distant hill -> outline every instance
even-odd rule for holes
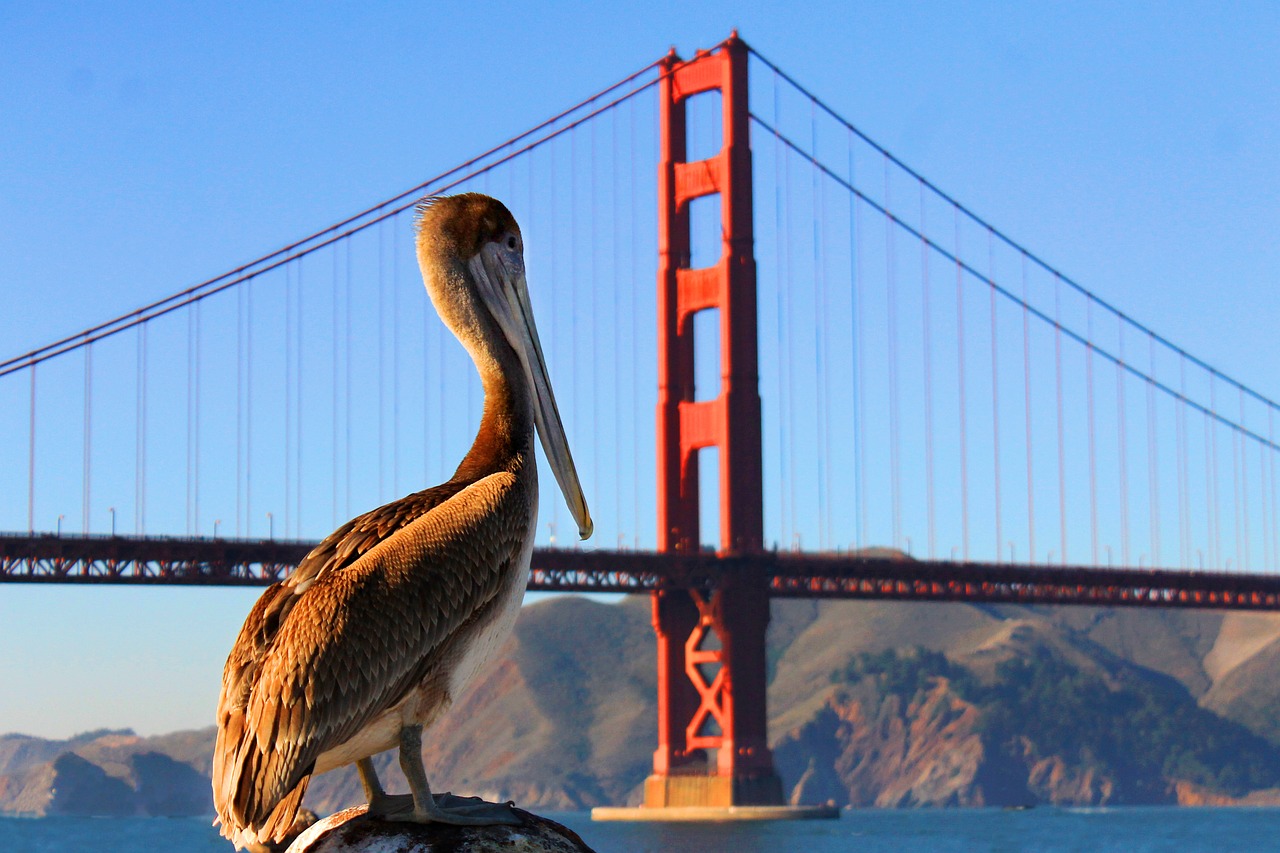
[[[152,738],[140,738],[128,730],[91,732],[66,741],[51,741],[19,735],[0,736],[0,813],[30,816],[57,814],[91,816],[121,816],[130,815],[185,816],[212,813],[209,771],[214,734],[212,729],[178,733]]]
[[[1280,802],[1280,614],[788,600],[776,600],[769,634],[770,728],[778,769],[792,801],[875,806]],[[433,785],[457,792],[517,800],[528,807],[577,809],[600,804],[638,804],[656,739],[654,643],[647,597],[609,604],[561,596],[525,608],[501,659],[427,736],[426,764]],[[145,738],[126,731],[94,731],[63,742],[15,735],[0,736],[0,814],[210,814],[209,774],[213,729]],[[354,771],[341,769],[313,780],[307,804],[323,813],[363,800]],[[375,759],[389,787],[405,789],[393,752]]]

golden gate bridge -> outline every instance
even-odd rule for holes
[[[1279,601],[1275,405],[1088,291],[900,161],[736,36],[685,61],[672,53],[513,139],[330,227],[156,302],[0,363],[1,472],[10,487],[0,498],[1,579],[12,582],[258,585],[281,579],[322,535],[353,514],[445,478],[479,424],[479,386],[463,353],[447,340],[414,279],[409,218],[420,196],[475,189],[502,197],[522,224],[548,356],[604,547],[558,548],[559,502],[546,496],[531,590],[651,593],[659,658],[659,747],[645,799],[650,806],[781,802],[766,741],[764,639],[769,596],[790,596],[1273,609]]]

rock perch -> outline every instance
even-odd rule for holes
[[[334,814],[313,824],[289,846],[286,853],[500,853],[596,853],[571,830],[555,822],[517,808],[512,810],[525,822],[521,825],[464,826],[436,823],[416,823],[387,820],[366,815],[367,806],[358,806]]]

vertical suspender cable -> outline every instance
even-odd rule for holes
[[[1118,316],[1118,341],[1119,357],[1116,363],[1118,448],[1119,456],[1120,503],[1122,558],[1125,568],[1130,567],[1129,524],[1127,441],[1125,390],[1124,319]]]
[[[135,454],[135,535],[142,536],[145,530],[146,494],[146,446],[147,414],[147,324],[143,323],[138,326],[137,345],[137,380]]]
[[[83,533],[88,534],[90,530],[91,507],[90,507],[92,459],[92,355],[93,344],[89,343],[85,347],[84,376],[83,478],[82,515]]]
[[[1247,514],[1245,510],[1244,489],[1248,482],[1242,478],[1244,446],[1238,429],[1234,425],[1230,431],[1232,452],[1231,462],[1233,487],[1232,512],[1235,531],[1235,561],[1237,570],[1245,570],[1247,566],[1246,556],[1247,526]]]
[[[574,318],[574,328],[579,323],[579,311],[583,301],[579,295],[578,242],[577,190],[578,176],[578,133],[576,125],[570,132],[569,221],[569,270],[570,292],[570,316]],[[579,334],[570,334],[570,342],[571,384],[574,391],[572,402],[575,423],[582,423],[582,399],[575,391],[582,386],[579,377],[584,359],[578,357],[580,338]],[[574,542],[573,536],[567,536],[565,541]]]
[[[186,454],[185,458],[186,482],[186,532],[188,536],[194,535],[192,506],[193,472],[192,462],[193,458],[194,390],[194,311],[187,310],[187,338],[188,348],[187,371],[186,426]]]
[[[891,211],[890,160],[886,154],[884,161],[884,180],[886,228],[886,273],[890,400],[889,413],[891,486],[892,528],[893,548],[900,548],[903,544],[901,526],[901,498],[899,469],[898,394],[897,357],[897,331],[895,233],[896,219]]]
[[[1155,351],[1156,342],[1154,336],[1149,334],[1149,373],[1147,385],[1148,462],[1149,480],[1149,521],[1152,555],[1151,568],[1163,566],[1160,543],[1160,519],[1158,465],[1159,461],[1156,422],[1155,389],[1156,374]]]
[[[1271,446],[1266,450],[1269,464],[1271,497],[1271,522],[1273,549],[1272,555],[1273,563],[1267,566],[1267,570],[1274,571],[1280,563],[1280,530],[1277,526],[1277,518],[1280,514],[1277,508],[1277,481],[1275,464],[1276,454],[1274,447],[1276,440],[1274,424],[1274,405],[1268,408],[1268,436]]]
[[[37,384],[36,379],[37,365],[33,364],[30,368],[30,386],[28,468],[28,533],[34,533],[35,467],[36,435],[36,388]]]
[[[345,293],[345,349],[344,366],[345,378],[344,401],[345,406],[344,427],[344,462],[345,466],[344,485],[345,515],[349,518],[352,514],[352,390],[353,386],[352,367],[352,315],[353,311],[352,296],[352,273],[354,238],[348,237],[346,245],[346,257],[344,289]]]
[[[253,284],[252,280],[244,283],[246,316],[245,335],[245,475],[245,536],[251,537],[253,521],[252,508],[252,454],[253,444],[252,440],[253,384],[253,354],[252,345],[253,317],[252,306]]]
[[[392,239],[392,327],[391,331],[392,351],[392,496],[394,500],[401,497],[399,482],[400,464],[400,350],[399,339],[400,317],[400,229],[397,216],[390,220]]]
[[[598,389],[598,339],[596,332],[598,306],[595,294],[599,280],[597,259],[598,247],[597,217],[595,213],[597,209],[597,137],[596,130],[598,119],[588,123],[590,129],[588,166],[589,174],[589,203],[586,209],[591,212],[588,225],[589,255],[587,298],[588,334],[588,389]],[[573,391],[576,398],[589,397],[591,402],[592,420],[592,431],[594,436],[602,436],[599,424],[599,394],[584,392],[580,386],[575,386]],[[592,493],[600,496],[599,481],[599,440],[593,440],[591,444],[592,450]]]
[[[967,562],[970,558],[968,488],[967,430],[966,374],[965,359],[965,326],[962,255],[961,250],[961,223],[959,206],[953,205],[954,224],[955,230],[957,333],[958,424],[959,429],[961,518],[962,534],[962,558]]]
[[[640,177],[637,173],[639,162],[637,151],[639,143],[636,116],[636,102],[633,98],[630,103],[630,174],[633,181],[631,195],[632,203],[629,215],[629,229],[631,236],[630,258],[631,264],[630,306],[631,324],[631,356],[632,378],[631,389],[632,411],[631,424],[638,424],[639,406],[639,358],[638,349],[639,327],[637,294],[639,277],[638,261],[639,253],[638,243],[639,219],[637,212],[638,198],[633,187],[640,185]],[[639,485],[640,481],[640,463],[637,431],[633,427],[631,438],[633,463],[634,517],[634,545],[638,550],[641,542],[640,505]]]
[[[854,385],[853,404],[854,474],[855,512],[855,548],[863,548],[866,541],[866,518],[865,473],[866,458],[865,441],[862,419],[864,408],[862,372],[863,368],[862,299],[862,227],[858,194],[849,193],[851,238],[851,271],[853,290],[850,303],[853,314],[851,322],[854,338],[852,352],[854,361],[852,372]],[[848,137],[848,150],[850,185],[855,186],[855,163],[852,131]]]
[[[1064,403],[1062,357],[1062,333],[1060,297],[1061,277],[1055,273],[1054,284],[1055,312],[1054,324],[1055,330],[1055,357],[1057,424],[1058,478],[1060,539],[1061,552],[1060,559],[1062,565],[1068,565],[1068,546],[1066,504],[1064,413]]]
[[[786,150],[782,161],[783,177],[783,221],[782,230],[786,251],[784,291],[787,381],[786,385],[787,397],[785,403],[788,428],[784,439],[787,449],[787,471],[786,480],[790,484],[789,497],[791,529],[789,538],[791,547],[795,550],[801,535],[797,494],[797,472],[795,460],[795,447],[798,435],[796,423],[796,397],[797,385],[795,375],[794,340],[796,330],[792,295],[797,278],[794,271],[791,226],[793,211],[790,176],[790,151]]]
[[[784,185],[784,158],[788,155],[781,142],[779,131],[779,116],[778,75],[775,70],[773,92],[773,125],[775,129],[775,149],[774,153],[775,175],[775,236],[775,251],[777,258],[775,264],[778,354],[780,360],[784,347],[784,334],[785,324],[784,295],[788,287],[788,282],[784,277],[783,255],[787,252],[788,242],[785,232],[783,189]],[[786,397],[787,386],[786,377],[790,369],[789,365],[777,364],[779,420],[778,430],[779,440],[779,468],[780,536],[785,544],[789,541],[788,531],[790,522],[788,511],[792,504],[789,500],[789,486],[792,480],[787,465],[789,448],[787,423],[790,412]]]
[[[815,244],[815,261],[818,271],[818,324],[817,333],[820,337],[821,366],[819,372],[819,393],[822,398],[819,423],[821,452],[823,460],[822,473],[824,484],[820,523],[824,529],[825,548],[833,548],[837,542],[832,522],[833,486],[832,472],[831,412],[833,401],[831,389],[831,337],[829,329],[829,295],[830,283],[826,268],[825,231],[826,181],[815,167],[814,176],[817,182],[817,191],[814,203],[819,216],[814,228]],[[817,148],[816,111],[813,115],[815,126],[813,134],[815,165]]]
[[[437,391],[437,403],[438,435],[437,442],[438,458],[437,463],[442,477],[448,473],[446,461],[446,399],[445,388],[448,372],[445,360],[446,346],[444,330],[441,323],[435,323],[433,329],[436,343],[438,380],[434,384]]]
[[[140,474],[141,484],[139,501],[140,505],[138,535],[145,535],[147,528],[148,489],[149,423],[149,334],[147,324],[142,324],[141,328],[143,356],[142,371],[142,379],[141,454]]]
[[[194,533],[199,536],[200,530],[200,460],[201,418],[202,328],[202,301],[197,301],[194,306],[195,337],[194,350],[194,405],[192,470],[193,474],[192,487],[193,519],[192,524]]]
[[[1241,536],[1240,498],[1239,453],[1240,448],[1238,432],[1230,429],[1232,482],[1233,491],[1232,496],[1232,513],[1234,530],[1236,569],[1243,569],[1243,552]]]
[[[817,144],[816,104],[811,102],[811,125],[812,205],[813,209],[812,236],[815,293],[813,302],[814,314],[815,389],[817,422],[814,429],[817,434],[816,450],[818,546],[820,550],[826,550],[828,530],[826,523],[827,497],[827,457],[824,432],[825,408],[828,404],[824,392],[826,367],[823,357],[823,326],[822,319],[825,309],[822,298],[825,287],[821,248],[821,230],[822,212],[820,208],[820,188],[821,174],[816,160]]]
[[[243,417],[245,361],[244,352],[244,303],[246,288],[242,286],[236,288],[237,311],[236,317],[236,488],[234,532],[237,537],[242,537],[243,507],[244,447],[244,428]]]
[[[297,349],[295,361],[296,385],[295,424],[295,463],[294,467],[295,479],[294,495],[295,499],[294,526],[295,536],[302,537],[303,480],[304,392],[305,377],[304,362],[305,347],[304,320],[304,302],[305,286],[304,281],[305,259],[299,258],[296,262],[297,266],[296,279],[296,318],[295,345]]]
[[[1002,563],[1003,543],[1001,489],[1000,444],[999,368],[998,321],[996,295],[996,271],[994,251],[994,231],[988,226],[988,265],[991,335],[991,355],[993,461],[993,484],[995,527],[995,562]]]
[[[1034,490],[1033,447],[1030,342],[1027,254],[1022,251],[1022,291],[1024,378],[1024,395],[1028,520],[1028,563],[1035,563],[1035,513]]]
[[[549,147],[550,163],[550,189],[549,196],[551,200],[551,280],[556,284],[552,287],[551,338],[550,369],[554,376],[558,371],[557,365],[561,362],[557,356],[561,337],[557,334],[557,319],[559,314],[560,278],[557,271],[558,265],[558,235],[560,231],[559,212],[559,191],[556,150],[559,139]],[[552,500],[552,519],[550,523],[550,545],[556,547],[559,521],[559,501]]]
[[[1264,572],[1272,565],[1272,545],[1267,521],[1269,517],[1268,502],[1268,473],[1266,465],[1268,449],[1259,441],[1259,476],[1261,511],[1260,517],[1263,545],[1263,563],[1262,568]]]
[[[1179,375],[1180,399],[1175,401],[1175,420],[1176,430],[1179,524],[1180,564],[1183,568],[1188,568],[1190,564],[1191,541],[1189,527],[1188,462],[1188,454],[1186,426],[1186,407],[1184,401],[1186,397],[1186,358],[1179,354]]]
[[[1094,378],[1093,365],[1094,361],[1093,300],[1092,296],[1086,296],[1086,307],[1087,338],[1086,343],[1086,386],[1088,430],[1091,550],[1091,563],[1095,566],[1099,565],[1099,542],[1097,480],[1096,429]]]
[[[293,408],[293,321],[293,265],[288,263],[285,267],[284,314],[285,361],[284,388],[285,415],[284,420],[284,534],[286,538],[290,535],[292,507],[293,432],[292,428]]]
[[[1238,471],[1240,502],[1237,508],[1238,525],[1242,525],[1242,547],[1239,552],[1238,561],[1242,561],[1241,568],[1248,571],[1252,567],[1248,501],[1248,473],[1246,465],[1246,453],[1247,449],[1246,438],[1243,432],[1245,421],[1245,399],[1242,387],[1238,392],[1239,400],[1239,427],[1233,431],[1239,448],[1238,456],[1239,460]]]
[[[431,306],[429,298],[423,298],[421,292],[417,300],[422,310],[422,379],[422,441],[421,446],[423,462],[422,481],[424,485],[436,482],[431,478],[430,461],[431,434],[428,425],[430,421],[430,389],[433,384],[430,358],[431,322]],[[437,435],[435,443],[440,444],[441,439]]]
[[[931,292],[929,272],[929,243],[926,235],[926,185],[920,180],[919,184],[920,198],[921,264],[922,286],[922,346],[925,431],[926,485],[928,552],[929,559],[934,559],[936,555],[935,514],[936,516],[933,429],[933,391],[931,359]]]
[[[378,499],[380,503],[386,501],[385,440],[385,396],[387,377],[385,366],[387,337],[385,331],[386,321],[385,310],[385,221],[380,222],[376,231],[377,247],[377,274],[378,278],[377,295],[378,340],[377,355],[377,439],[376,444],[378,479]]]
[[[469,371],[462,370],[459,374],[466,388],[467,405],[466,410],[467,415],[464,439],[475,435],[478,431],[471,428],[482,419],[483,399],[483,392],[481,392],[481,400],[478,408],[475,401],[476,388],[476,377]],[[489,172],[485,171],[481,176],[482,185],[481,192],[488,195]]]
[[[339,376],[341,345],[341,338],[339,330],[339,270],[341,245],[335,245],[332,249],[331,313],[331,383],[332,395],[330,399],[331,419],[331,525],[335,530],[338,525],[339,485],[339,466],[338,462],[339,434],[339,405],[340,391]],[[424,399],[427,385],[424,381]]]
[[[1211,488],[1212,506],[1210,515],[1212,526],[1212,550],[1214,567],[1220,569],[1224,567],[1221,555],[1220,528],[1220,506],[1218,482],[1219,478],[1219,469],[1217,457],[1216,419],[1206,415],[1206,438],[1211,447],[1207,458],[1210,466],[1212,484]],[[1217,416],[1216,397],[1216,374],[1210,371],[1210,408],[1213,415]]]
[[[1214,516],[1216,501],[1216,479],[1213,474],[1214,438],[1212,434],[1211,418],[1207,411],[1204,416],[1205,501],[1206,505],[1206,543],[1211,567],[1218,568],[1216,544],[1217,535],[1216,520]],[[1211,399],[1213,379],[1210,373]]]
[[[618,137],[619,111],[615,109],[610,113],[611,145],[610,169],[611,183],[610,206],[610,229],[612,254],[610,314],[614,325],[612,344],[612,386],[614,394],[614,405],[612,411],[613,429],[613,456],[614,460],[623,458],[621,446],[621,405],[617,398],[621,388],[620,336],[622,331],[620,317],[620,247],[621,237],[619,207],[619,171],[620,163]],[[614,475],[615,525],[619,550],[625,548],[625,537],[622,526],[622,477]]]
[[[826,526],[829,546],[836,542],[832,518],[834,486],[832,472],[834,462],[832,450],[832,408],[833,394],[831,390],[832,350],[832,337],[830,333],[831,313],[828,309],[829,301],[830,282],[825,270],[825,261],[826,253],[823,252],[824,270],[821,289],[822,309],[820,321],[823,345],[824,370],[822,388],[826,401],[824,405],[822,425],[823,433],[824,456],[826,460],[825,473],[827,487],[826,510]],[[821,194],[820,207],[825,213],[826,207],[826,191],[827,183],[824,178],[820,185]]]

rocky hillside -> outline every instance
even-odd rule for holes
[[[178,733],[155,738],[141,738],[128,731],[93,732],[65,741],[52,741],[17,735],[0,736],[0,813],[38,817],[51,814],[124,816],[129,815],[184,816],[212,813],[212,805],[208,774],[213,742],[213,728],[201,731]]]
[[[780,774],[793,800],[868,806],[1280,802],[1280,714],[1280,615],[866,602],[776,601],[769,644],[771,730]],[[426,760],[432,782],[440,788],[518,801],[539,809],[639,802],[654,743],[654,643],[646,598],[611,605],[563,596],[526,607],[502,659],[427,737]],[[211,812],[207,779],[214,733],[208,729],[149,739],[122,732],[94,732],[63,742],[12,735],[0,737],[0,814],[195,814]],[[313,781],[307,804],[323,814],[362,799],[355,773],[341,769]],[[377,759],[388,786],[404,790],[393,752]]]

